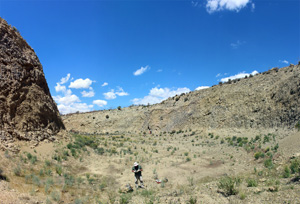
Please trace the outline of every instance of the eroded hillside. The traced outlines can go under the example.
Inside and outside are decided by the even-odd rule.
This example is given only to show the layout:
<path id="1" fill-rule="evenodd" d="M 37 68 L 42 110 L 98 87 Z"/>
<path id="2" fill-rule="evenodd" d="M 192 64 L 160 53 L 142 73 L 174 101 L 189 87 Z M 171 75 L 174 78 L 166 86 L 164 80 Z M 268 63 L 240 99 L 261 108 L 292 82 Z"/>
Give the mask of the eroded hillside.
<path id="1" fill-rule="evenodd" d="M 300 119 L 300 65 L 291 65 L 282 69 L 275 68 L 263 73 L 243 79 L 238 79 L 206 89 L 192 92 L 168 99 L 159 104 L 148 106 L 133 106 L 120 109 L 99 111 L 95 112 L 67 115 L 62 117 L 68 130 L 89 133 L 100 133 L 129 132 L 138 133 L 150 130 L 155 133 L 176 131 L 181 130 L 205 130 L 210 131 L 231 130 L 233 129 L 246 130 L 250 128 L 264 130 L 276 130 L 281 129 L 286 130 L 293 129 L 295 125 Z"/>

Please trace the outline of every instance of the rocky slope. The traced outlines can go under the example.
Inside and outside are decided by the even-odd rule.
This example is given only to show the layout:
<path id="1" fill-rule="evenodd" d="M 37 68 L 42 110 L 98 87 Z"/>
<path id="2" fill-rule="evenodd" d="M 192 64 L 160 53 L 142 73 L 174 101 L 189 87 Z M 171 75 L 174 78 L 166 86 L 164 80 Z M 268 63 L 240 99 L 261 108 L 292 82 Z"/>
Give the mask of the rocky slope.
<path id="1" fill-rule="evenodd" d="M 10 26 L 4 19 L 0 18 L 0 105 L 0 135 L 2 148 L 6 148 L 10 141 L 17 139 L 22 140 L 27 140 L 40 141 L 45 139 L 49 139 L 61 129 L 64 127 L 56 105 L 51 96 L 49 90 L 43 71 L 42 65 L 40 63 L 38 58 L 33 50 L 20 35 L 16 28 Z"/>
<path id="2" fill-rule="evenodd" d="M 263 130 L 270 129 L 275 131 L 279 129 L 286 130 L 292 130 L 297 122 L 300 121 L 300 65 L 291 65 L 282 69 L 274 68 L 266 72 L 242 79 L 234 80 L 224 84 L 220 84 L 207 89 L 192 92 L 168 99 L 159 104 L 151 106 L 133 106 L 126 108 L 78 114 L 71 114 L 63 117 L 64 122 L 68 130 L 90 133 L 94 133 L 134 132 L 142 132 L 150 130 L 155 133 L 167 131 L 180 130 L 219 130 L 224 129 L 230 130 L 234 129 L 247 131 L 250 127 L 253 130 L 259 129 Z"/>

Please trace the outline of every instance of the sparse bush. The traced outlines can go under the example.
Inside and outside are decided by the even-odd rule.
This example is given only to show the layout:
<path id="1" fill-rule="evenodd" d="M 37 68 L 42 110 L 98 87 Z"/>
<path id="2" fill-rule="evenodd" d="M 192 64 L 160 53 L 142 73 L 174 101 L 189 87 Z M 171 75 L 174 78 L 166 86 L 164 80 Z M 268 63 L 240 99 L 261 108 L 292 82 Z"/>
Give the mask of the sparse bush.
<path id="1" fill-rule="evenodd" d="M 265 156 L 266 155 L 262 152 L 256 152 L 254 155 L 254 156 L 256 160 L 260 158 L 264 158 Z"/>
<path id="2" fill-rule="evenodd" d="M 62 170 L 63 172 L 62 167 L 63 166 L 57 165 L 56 165 L 55 169 L 57 174 L 60 176 L 62 175 Z"/>
<path id="3" fill-rule="evenodd" d="M 247 187 L 257 187 L 258 183 L 257 185 L 257 181 L 258 180 L 249 178 L 248 180 L 247 178 Z"/>
<path id="4" fill-rule="evenodd" d="M 223 190 L 225 196 L 236 195 L 238 192 L 238 188 L 237 188 L 241 182 L 241 180 L 240 179 L 235 177 L 230 177 L 228 176 L 223 178 L 219 181 L 218 188 Z"/>
<path id="5" fill-rule="evenodd" d="M 14 175 L 18 176 L 22 176 L 21 175 L 22 170 L 21 170 L 20 166 L 16 166 L 18 167 L 14 168 L 13 173 L 14 171 Z"/>
<path id="6" fill-rule="evenodd" d="M 291 162 L 290 167 L 292 175 L 293 174 L 297 173 L 298 171 L 300 174 L 300 159 L 293 159 Z"/>
<path id="7" fill-rule="evenodd" d="M 32 178 L 33 185 L 34 184 L 38 186 L 41 186 L 41 182 L 39 178 L 40 177 L 38 177 L 35 175 L 33 175 Z"/>
<path id="8" fill-rule="evenodd" d="M 287 166 L 284 167 L 283 176 L 282 174 L 283 178 L 289 178 L 291 173 L 291 171 L 289 167 Z"/>
<path id="9" fill-rule="evenodd" d="M 246 195 L 243 191 L 242 194 L 241 192 L 239 196 L 241 200 L 244 200 L 246 197 Z"/>
<path id="10" fill-rule="evenodd" d="M 273 164 L 272 159 L 269 158 L 264 161 L 264 165 L 265 167 L 270 169 L 273 168 L 274 165 Z"/>
<path id="11" fill-rule="evenodd" d="M 61 198 L 61 197 L 60 193 L 56 191 L 52 191 L 51 193 L 51 197 L 54 201 L 59 202 Z"/>
<path id="12" fill-rule="evenodd" d="M 196 204 L 197 202 L 196 196 L 194 199 L 192 196 L 191 196 L 188 201 L 189 204 Z"/>

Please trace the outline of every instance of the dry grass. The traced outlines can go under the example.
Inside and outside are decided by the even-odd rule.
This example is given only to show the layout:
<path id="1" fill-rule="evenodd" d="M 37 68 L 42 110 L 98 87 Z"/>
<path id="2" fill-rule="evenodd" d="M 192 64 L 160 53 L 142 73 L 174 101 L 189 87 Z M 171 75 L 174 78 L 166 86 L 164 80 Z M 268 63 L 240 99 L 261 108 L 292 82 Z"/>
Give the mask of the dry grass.
<path id="1" fill-rule="evenodd" d="M 253 151 L 246 150 L 245 146 L 237 143 L 241 139 L 225 136 L 213 136 L 209 134 L 186 132 L 177 133 L 163 133 L 158 135 L 130 134 L 85 136 L 73 135 L 71 141 L 52 144 L 46 143 L 32 149 L 24 146 L 18 155 L 2 152 L 0 156 L 1 160 L 0 165 L 9 167 L 2 172 L 9 178 L 9 188 L 15 189 L 17 193 L 25 193 L 29 199 L 51 202 L 82 203 L 159 203 L 186 203 L 203 200 L 207 203 L 228 202 L 218 187 L 223 175 L 234 176 L 239 175 L 241 183 L 236 194 L 230 197 L 237 202 L 251 202 L 254 198 L 257 203 L 265 198 L 272 199 L 279 198 L 272 190 L 288 192 L 287 196 L 280 198 L 281 200 L 298 199 L 299 186 L 293 184 L 287 184 L 286 178 L 282 178 L 282 172 L 275 170 L 286 164 L 278 164 L 279 160 L 274 162 L 272 168 L 265 168 L 263 159 L 255 159 L 254 154 L 258 149 L 254 147 Z M 131 167 L 136 160 L 143 166 L 143 177 L 146 189 L 140 189 L 128 194 L 121 193 L 122 188 L 128 183 L 134 186 L 134 177 L 131 171 Z M 270 146 L 269 150 L 274 156 L 277 152 L 271 150 L 279 140 L 264 142 L 262 138 L 256 145 L 265 150 Z M 168 182 L 158 184 L 154 181 L 157 178 L 164 181 L 167 177 Z M 13 170 L 19 167 L 21 170 L 20 174 L 15 174 Z M 251 185 L 252 181 L 258 181 L 253 189 Z M 288 161 L 281 157 L 280 163 Z M 33 157 L 37 157 L 37 161 L 32 163 Z M 266 192 L 263 197 L 258 192 Z M 7 200 L 13 199 L 7 196 Z M 253 141 L 250 137 L 248 141 Z"/>

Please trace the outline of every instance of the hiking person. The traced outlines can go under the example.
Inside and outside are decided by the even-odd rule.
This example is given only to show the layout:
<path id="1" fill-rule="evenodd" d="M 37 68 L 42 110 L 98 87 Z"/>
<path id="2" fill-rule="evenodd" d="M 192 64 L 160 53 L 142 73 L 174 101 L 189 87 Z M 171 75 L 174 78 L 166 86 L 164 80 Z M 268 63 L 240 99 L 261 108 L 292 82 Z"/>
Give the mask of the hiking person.
<path id="1" fill-rule="evenodd" d="M 142 177 L 142 173 L 141 175 L 142 170 L 143 170 L 141 165 L 140 165 L 136 162 L 135 162 L 132 168 L 132 172 L 134 172 L 135 176 L 135 182 L 136 188 L 140 187 L 138 186 L 138 182 L 139 180 L 142 188 L 144 187 Z"/>

